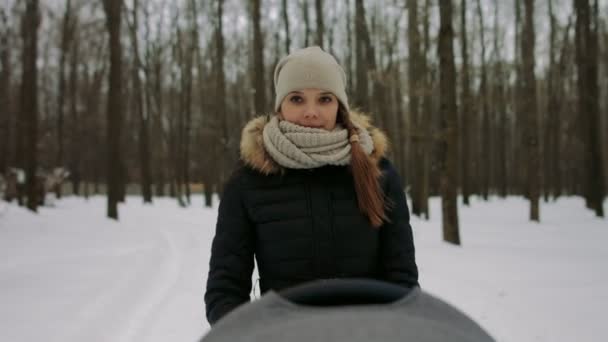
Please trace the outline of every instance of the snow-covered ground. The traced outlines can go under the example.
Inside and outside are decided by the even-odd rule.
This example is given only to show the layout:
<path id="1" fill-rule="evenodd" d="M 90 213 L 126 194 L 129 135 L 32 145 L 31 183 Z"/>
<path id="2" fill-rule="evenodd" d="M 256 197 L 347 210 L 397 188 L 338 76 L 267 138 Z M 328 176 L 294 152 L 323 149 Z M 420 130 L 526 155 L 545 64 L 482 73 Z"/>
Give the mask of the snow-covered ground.
<path id="1" fill-rule="evenodd" d="M 191 207 L 183 210 L 172 199 L 155 199 L 154 205 L 143 205 L 138 197 L 131 197 L 120 208 L 121 222 L 105 219 L 105 197 L 94 197 L 87 201 L 80 198 L 68 197 L 54 203 L 54 207 L 43 207 L 37 216 L 13 204 L 0 203 L 0 341 L 109 341 L 194 341 L 209 329 L 204 316 L 203 296 L 217 209 L 203 209 L 201 197 L 195 197 Z M 473 199 L 471 207 L 460 207 L 462 248 L 441 242 L 440 200 L 434 197 L 431 201 L 431 221 L 412 219 L 422 288 L 461 308 L 500 341 L 608 341 L 608 219 L 596 219 L 580 198 L 564 198 L 554 202 L 541 204 L 541 224 L 527 221 L 528 205 L 522 198 L 492 199 L 489 203 Z"/>

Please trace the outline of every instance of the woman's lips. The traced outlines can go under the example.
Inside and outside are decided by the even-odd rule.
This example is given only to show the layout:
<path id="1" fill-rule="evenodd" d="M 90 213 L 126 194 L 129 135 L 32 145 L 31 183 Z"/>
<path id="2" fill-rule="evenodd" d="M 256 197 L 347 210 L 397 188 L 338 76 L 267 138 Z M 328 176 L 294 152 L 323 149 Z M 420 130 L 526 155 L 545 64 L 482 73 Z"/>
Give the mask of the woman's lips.
<path id="1" fill-rule="evenodd" d="M 308 124 L 304 124 L 302 125 L 306 127 L 313 128 L 322 129 L 323 127 L 323 125 L 316 125 Z"/>

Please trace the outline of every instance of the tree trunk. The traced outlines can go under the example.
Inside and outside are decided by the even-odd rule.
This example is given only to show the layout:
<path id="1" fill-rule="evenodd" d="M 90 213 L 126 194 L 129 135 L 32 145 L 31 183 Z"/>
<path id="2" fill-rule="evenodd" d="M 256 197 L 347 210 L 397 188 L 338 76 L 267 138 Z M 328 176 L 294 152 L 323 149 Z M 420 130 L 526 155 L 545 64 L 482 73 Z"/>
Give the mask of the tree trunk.
<path id="1" fill-rule="evenodd" d="M 346 0 L 346 30 L 347 48 L 345 60 L 346 61 L 345 66 L 346 72 L 348 76 L 347 79 L 347 86 L 350 91 L 354 90 L 354 84 L 353 80 L 355 76 L 353 68 L 353 56 L 354 46 L 352 28 L 352 23 L 353 21 L 351 9 L 352 9 L 352 4 L 351 0 Z"/>
<path id="2" fill-rule="evenodd" d="M 36 63 L 38 56 L 37 44 L 38 42 L 38 31 L 40 20 L 39 4 L 38 0 L 27 0 L 26 4 L 26 8 L 21 25 L 23 44 L 23 55 L 22 60 L 23 64 L 21 96 L 21 116 L 25 119 L 26 129 L 26 138 L 25 142 L 26 146 L 25 164 L 27 197 L 27 208 L 36 213 L 39 202 L 44 199 L 39 198 L 38 187 L 38 182 L 36 174 L 37 168 L 38 116 L 38 99 L 37 82 L 38 76 Z"/>
<path id="3" fill-rule="evenodd" d="M 434 144 L 431 135 L 431 127 L 433 115 L 432 100 L 433 102 L 433 81 L 429 66 L 428 57 L 430 53 L 431 46 L 430 37 L 430 12 L 431 0 L 426 0 L 424 8 L 423 35 L 424 33 L 424 52 L 421 61 L 421 73 L 424 77 L 423 105 L 422 109 L 425 120 L 421 120 L 422 144 L 422 154 L 420 162 L 422 164 L 421 195 L 421 212 L 424 213 L 427 220 L 430 218 L 429 204 L 430 188 L 430 178 L 431 148 Z"/>
<path id="4" fill-rule="evenodd" d="M 406 176 L 405 161 L 405 152 L 408 136 L 404 118 L 406 114 L 404 110 L 401 85 L 400 62 L 396 56 L 396 51 L 401 34 L 399 26 L 402 17 L 397 17 L 392 25 L 392 32 L 385 31 L 386 35 L 385 40 L 390 42 L 387 45 L 388 64 L 384 72 L 387 87 L 386 102 L 387 114 L 388 118 L 387 127 L 391 129 L 391 139 L 393 142 L 393 155 L 395 167 L 403 178 Z M 407 188 L 407 184 L 403 185 Z"/>
<path id="5" fill-rule="evenodd" d="M 254 30 L 253 39 L 253 49 L 254 59 L 253 72 L 254 86 L 253 93 L 254 95 L 255 111 L 258 116 L 266 112 L 265 80 L 264 73 L 265 73 L 263 52 L 264 48 L 263 37 L 261 29 L 261 17 L 260 12 L 261 0 L 252 0 L 252 22 Z"/>
<path id="6" fill-rule="evenodd" d="M 569 38 L 572 21 L 569 17 L 567 25 L 563 32 L 562 45 L 558 62 L 555 83 L 558 86 L 554 89 L 557 93 L 556 98 L 558 101 L 555 106 L 558 111 L 557 118 L 563 121 L 568 110 L 563 107 L 570 101 L 566 101 L 565 96 L 566 92 L 564 84 L 568 79 L 567 73 L 570 65 L 569 48 L 571 45 Z M 563 141 L 564 131 L 568 126 L 565 122 L 558 122 L 556 128 L 556 143 L 553 156 L 551 156 L 554 161 L 554 168 L 550 168 L 555 171 L 555 197 L 561 196 L 564 186 L 563 167 L 560 162 L 563 153 L 567 150 L 565 141 Z"/>
<path id="7" fill-rule="evenodd" d="M 172 55 L 175 65 L 169 65 L 168 69 L 171 73 L 170 85 L 168 100 L 168 147 L 167 160 L 169 165 L 168 170 L 169 191 L 170 197 L 179 199 L 181 195 L 179 192 L 180 188 L 178 183 L 179 179 L 181 162 L 180 164 L 179 133 L 179 121 L 181 117 L 181 95 L 179 80 L 179 70 L 175 70 L 181 68 L 181 55 L 180 48 L 181 44 L 180 39 L 180 31 L 174 19 L 175 35 L 172 46 Z"/>
<path id="8" fill-rule="evenodd" d="M 303 14 L 303 18 L 305 29 L 304 42 L 304 46 L 309 46 L 311 32 L 310 23 L 309 13 L 308 0 L 301 0 L 301 7 Z"/>
<path id="9" fill-rule="evenodd" d="M 355 16 L 355 23 L 356 27 L 355 31 L 356 43 L 356 92 L 355 90 L 356 97 L 353 102 L 355 106 L 364 111 L 369 112 L 371 108 L 371 104 L 369 90 L 369 84 L 370 80 L 368 74 L 374 72 L 375 66 L 374 54 L 371 48 L 369 33 L 366 22 L 365 8 L 362 0 L 355 0 L 356 7 Z"/>
<path id="10" fill-rule="evenodd" d="M 203 185 L 204 207 L 212 207 L 212 202 L 213 186 L 219 177 L 222 165 L 216 161 L 220 158 L 223 162 L 223 156 L 219 157 L 214 142 L 219 140 L 224 135 L 224 130 L 219 128 L 220 124 L 224 118 L 217 114 L 216 107 L 218 100 L 222 100 L 215 94 L 219 91 L 216 86 L 217 82 L 217 69 L 216 56 L 213 56 L 213 64 L 212 68 L 213 72 L 209 72 L 205 66 L 205 58 L 202 57 L 201 47 L 198 45 L 196 53 L 198 76 L 201 97 L 200 109 L 201 111 L 200 116 L 205 127 L 200 130 L 200 143 L 203 147 L 199 154 L 203 166 L 201 176 Z M 247 114 L 254 106 L 248 108 L 243 108 L 241 114 L 247 118 Z M 214 82 L 207 82 L 209 78 L 214 78 Z M 242 98 L 248 98 L 245 91 Z M 218 7 L 224 5 L 217 2 Z M 217 30 L 214 39 L 217 40 Z M 217 48 L 214 49 L 217 56 Z M 243 85 L 248 84 L 243 81 Z M 242 54 L 237 53 L 238 57 Z"/>
<path id="11" fill-rule="evenodd" d="M 499 45 L 499 25 L 498 20 L 500 17 L 498 9 L 499 7 L 499 1 L 495 0 L 494 5 L 494 59 L 493 63 L 494 67 L 494 91 L 495 107 L 494 111 L 497 115 L 495 116 L 496 124 L 495 133 L 490 136 L 494 138 L 494 144 L 495 152 L 491 154 L 495 155 L 495 182 L 494 186 L 498 187 L 498 194 L 502 197 L 507 197 L 507 176 L 508 172 L 507 153 L 507 147 L 509 142 L 508 135 L 508 129 L 509 123 L 507 117 L 505 86 L 508 82 L 504 72 L 503 57 L 500 52 L 504 46 Z"/>
<path id="12" fill-rule="evenodd" d="M 471 139 L 472 125 L 472 110 L 471 105 L 472 101 L 469 68 L 468 44 L 467 33 L 467 0 L 461 0 L 461 8 L 460 23 L 462 68 L 461 77 L 461 115 L 460 115 L 462 131 L 461 139 L 462 163 L 462 175 L 461 175 L 463 203 L 466 205 L 470 205 L 469 198 L 471 191 L 470 183 L 471 169 L 470 154 L 473 147 Z"/>
<path id="13" fill-rule="evenodd" d="M 604 106 L 603 119 L 604 123 L 602 131 L 604 132 L 603 136 L 604 140 L 604 153 L 603 151 L 604 159 L 604 172 L 605 176 L 604 181 L 604 185 L 605 189 L 604 196 L 606 195 L 605 191 L 608 191 L 608 157 L 605 155 L 608 154 L 606 150 L 606 146 L 608 146 L 608 130 L 608 82 L 605 82 Z M 603 61 L 608 61 L 608 26 L 605 26 L 602 33 L 604 41 L 603 57 L 602 58 Z M 604 81 L 608 80 L 608 63 L 604 62 Z"/>
<path id="14" fill-rule="evenodd" d="M 516 72 L 515 76 L 516 80 L 514 88 L 513 105 L 515 123 L 513 126 L 513 142 L 514 156 L 513 161 L 514 165 L 520 166 L 515 173 L 513 182 L 516 186 L 519 193 L 523 193 L 526 198 L 530 197 L 528 192 L 529 188 L 528 184 L 529 162 L 528 151 L 526 143 L 525 133 L 527 121 L 527 115 L 525 107 L 525 102 L 527 95 L 523 89 L 524 77 L 522 54 L 522 42 L 523 38 L 522 27 L 521 0 L 515 0 L 515 59 L 514 63 Z"/>
<path id="15" fill-rule="evenodd" d="M 416 0 L 407 0 L 408 12 L 408 46 L 409 56 L 408 69 L 409 109 L 411 133 L 411 142 L 412 160 L 417 162 L 412 163 L 413 168 L 411 185 L 412 203 L 412 213 L 417 216 L 422 216 L 422 194 L 421 189 L 424 169 L 423 165 L 420 161 L 423 156 L 421 131 L 420 126 L 421 116 L 419 110 L 420 96 L 422 88 L 420 71 L 421 63 L 420 49 L 421 41 L 418 26 L 418 6 Z"/>
<path id="16" fill-rule="evenodd" d="M 484 200 L 488 199 L 489 190 L 490 150 L 491 152 L 490 133 L 488 100 L 487 81 L 486 44 L 485 39 L 485 30 L 483 18 L 483 14 L 481 4 L 481 0 L 477 0 L 477 9 L 480 28 L 480 40 L 481 48 L 480 55 L 481 71 L 479 89 L 479 97 L 481 102 L 480 107 L 480 127 L 477 146 L 480 148 L 479 159 L 481 162 L 478 163 L 479 169 L 479 190 Z"/>
<path id="17" fill-rule="evenodd" d="M 584 183 L 584 191 L 587 207 L 595 211 L 597 217 L 603 217 L 604 182 L 603 161 L 601 154 L 601 144 L 599 130 L 600 124 L 598 75 L 598 33 L 597 20 L 592 20 L 591 5 L 588 0 L 574 0 L 576 16 L 576 53 L 578 77 L 579 105 L 578 109 L 585 149 L 585 167 L 586 171 Z M 594 9 L 597 14 L 597 3 Z"/>
<path id="18" fill-rule="evenodd" d="M 84 179 L 87 184 L 91 182 L 95 184 L 93 192 L 97 194 L 99 192 L 98 187 L 99 174 L 102 167 L 102 159 L 103 151 L 102 134 L 99 133 L 99 129 L 102 125 L 101 118 L 101 104 L 106 64 L 103 60 L 104 58 L 105 47 L 103 45 L 98 48 L 96 59 L 101 64 L 97 66 L 90 77 L 88 61 L 83 61 L 84 71 L 84 78 L 86 89 L 83 93 L 84 112 L 83 121 L 84 130 L 81 134 L 84 146 L 95 146 L 97 153 L 84 153 L 83 167 Z M 85 185 L 86 191 L 89 185 Z"/>
<path id="19" fill-rule="evenodd" d="M 222 20 L 223 14 L 223 0 L 218 0 L 217 7 L 217 16 L 218 20 L 216 26 L 215 36 L 216 44 L 215 64 L 216 78 L 215 82 L 216 90 L 216 112 L 221 123 L 222 137 L 222 159 L 220 165 L 220 170 L 219 175 L 221 175 L 219 182 L 223 185 L 229 173 L 230 163 L 230 147 L 229 143 L 231 134 L 227 114 L 225 98 L 226 98 L 224 63 L 224 56 L 225 52 L 223 32 L 223 24 Z"/>
<path id="20" fill-rule="evenodd" d="M 534 52 L 535 46 L 534 15 L 534 0 L 524 0 L 524 6 L 525 10 L 524 17 L 524 23 L 521 40 L 522 62 L 522 90 L 527 96 L 522 99 L 524 112 L 527 118 L 525 128 L 525 140 L 527 148 L 528 165 L 528 191 L 530 202 L 530 220 L 539 221 L 540 172 L 539 168 L 540 153 L 539 148 L 538 125 L 537 103 L 536 94 L 536 79 L 534 74 L 535 62 L 535 56 Z"/>
<path id="21" fill-rule="evenodd" d="M 190 6 L 193 6 L 190 11 L 190 39 L 185 41 L 187 41 L 184 62 L 184 67 L 182 70 L 182 81 L 184 82 L 182 90 L 183 100 L 184 101 L 183 108 L 184 117 L 182 123 L 182 147 L 183 145 L 182 170 L 183 174 L 182 177 L 186 202 L 189 206 L 191 202 L 191 191 L 190 187 L 191 183 L 190 175 L 191 157 L 191 137 L 193 102 L 192 98 L 193 90 L 193 84 L 192 71 L 194 63 L 194 59 L 199 42 L 197 41 L 198 37 L 196 1 L 192 1 Z"/>
<path id="22" fill-rule="evenodd" d="M 120 40 L 121 14 L 122 0 L 103 0 L 104 7 L 106 15 L 106 24 L 109 35 L 110 58 L 109 89 L 107 111 L 107 126 L 106 130 L 107 146 L 107 154 L 106 158 L 107 166 L 107 216 L 118 221 L 118 211 L 117 204 L 120 199 L 122 169 L 121 142 L 122 113 L 123 105 L 122 80 L 122 48 Z"/>
<path id="23" fill-rule="evenodd" d="M 148 79 L 153 79 L 150 92 L 153 92 L 154 106 L 156 109 L 152 127 L 154 136 L 159 138 L 152 141 L 156 141 L 156 157 L 154 170 L 156 171 L 155 179 L 156 183 L 156 196 L 160 197 L 165 196 L 165 187 L 167 176 L 168 135 L 163 127 L 163 122 L 165 121 L 164 110 L 164 99 L 162 86 L 164 79 L 164 72 L 162 55 L 163 49 L 160 42 L 156 42 L 151 58 L 150 67 L 152 75 Z"/>
<path id="24" fill-rule="evenodd" d="M 145 111 L 149 111 L 149 107 L 144 105 L 144 97 L 140 75 L 140 71 L 142 71 L 143 67 L 140 57 L 139 44 L 137 36 L 138 22 L 139 0 L 133 0 L 132 21 L 130 24 L 128 21 L 133 53 L 132 80 L 133 80 L 133 99 L 135 106 L 135 111 L 138 118 L 139 127 L 138 132 L 139 137 L 138 141 L 139 145 L 140 178 L 141 190 L 144 203 L 152 203 L 152 197 L 149 146 L 148 120 L 150 114 Z"/>
<path id="25" fill-rule="evenodd" d="M 443 225 L 443 237 L 445 241 L 455 244 L 460 245 L 457 204 L 458 160 L 457 114 L 456 95 L 456 87 L 453 45 L 452 12 L 452 0 L 440 2 L 440 25 L 438 49 L 440 65 L 440 106 L 441 128 L 442 135 L 440 145 L 442 157 L 441 164 L 441 182 Z"/>
<path id="26" fill-rule="evenodd" d="M 71 0 L 67 0 L 62 25 L 61 47 L 60 51 L 59 72 L 59 85 L 57 101 L 57 149 L 56 166 L 60 167 L 64 165 L 64 104 L 66 83 L 65 76 L 65 68 L 67 56 L 69 52 L 72 39 L 74 35 Z M 56 193 L 57 198 L 61 198 L 61 190 L 59 186 Z"/>
<path id="27" fill-rule="evenodd" d="M 188 92 L 188 85 L 186 79 L 190 73 L 187 66 L 186 56 L 184 56 L 184 45 L 185 45 L 180 26 L 176 22 L 176 37 L 174 49 L 176 56 L 174 56 L 179 70 L 174 73 L 175 99 L 174 103 L 175 107 L 174 113 L 177 113 L 173 129 L 172 128 L 174 139 L 173 145 L 174 151 L 172 154 L 174 157 L 174 173 L 173 178 L 176 184 L 175 188 L 177 201 L 180 207 L 185 207 L 186 205 L 183 197 L 184 193 L 184 162 L 185 152 L 184 135 L 185 115 Z"/>
<path id="28" fill-rule="evenodd" d="M 547 108 L 545 116 L 543 154 L 545 159 L 544 168 L 544 191 L 546 199 L 551 195 L 556 198 L 559 191 L 557 188 L 557 179 L 560 173 L 557 152 L 559 149 L 560 118 L 559 114 L 560 106 L 556 88 L 561 86 L 561 82 L 556 81 L 561 76 L 557 73 L 556 52 L 556 37 L 557 33 L 556 20 L 553 9 L 553 0 L 548 0 L 548 14 L 550 26 L 549 43 L 549 67 L 547 77 Z"/>
<path id="29" fill-rule="evenodd" d="M 324 13 L 323 6 L 323 0 L 315 0 L 316 20 L 317 29 L 316 34 L 316 45 L 317 45 L 322 48 L 324 47 L 324 34 L 323 13 Z"/>
<path id="30" fill-rule="evenodd" d="M 289 54 L 290 51 L 291 39 L 290 33 L 289 18 L 287 0 L 282 0 L 282 17 L 284 25 L 285 33 L 285 54 Z"/>
<path id="31" fill-rule="evenodd" d="M 11 87 L 11 50 L 9 47 L 9 37 L 10 31 L 7 18 L 3 8 L 0 8 L 0 17 L 3 29 L 0 34 L 0 108 L 4 108 L 0 113 L 0 174 L 5 173 L 11 161 L 11 139 L 13 134 L 11 134 L 11 123 L 14 116 L 12 108 L 10 91 Z"/>
<path id="32" fill-rule="evenodd" d="M 78 73 L 79 47 L 79 42 L 78 37 L 74 36 L 72 40 L 70 58 L 69 91 L 69 97 L 70 123 L 68 127 L 70 127 L 70 150 L 69 163 L 73 194 L 77 196 L 80 194 L 80 185 L 82 173 L 81 166 L 81 148 L 82 144 L 81 137 L 81 130 L 82 124 L 79 117 L 78 110 Z M 74 30 L 76 30 L 76 19 L 74 19 Z"/>

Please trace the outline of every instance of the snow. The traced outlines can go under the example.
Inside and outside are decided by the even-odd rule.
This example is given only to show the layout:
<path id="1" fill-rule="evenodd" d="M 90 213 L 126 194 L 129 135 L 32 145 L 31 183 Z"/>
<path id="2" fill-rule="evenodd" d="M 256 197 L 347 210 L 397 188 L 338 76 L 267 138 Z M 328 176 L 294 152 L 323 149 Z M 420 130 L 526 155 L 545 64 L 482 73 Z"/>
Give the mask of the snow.
<path id="1" fill-rule="evenodd" d="M 156 199 L 153 205 L 144 205 L 139 197 L 130 197 L 120 208 L 121 221 L 117 222 L 105 218 L 105 197 L 93 197 L 89 200 L 67 196 L 34 214 L 13 204 L 0 203 L 0 341 L 191 341 L 195 341 L 209 329 L 204 316 L 204 293 L 211 242 L 218 208 L 204 209 L 201 197 L 195 197 L 190 208 L 180 208 L 174 200 L 166 198 Z M 462 248 L 441 242 L 440 198 L 430 199 L 431 221 L 412 218 L 422 288 L 459 307 L 483 326 L 499 341 L 604 341 L 608 339 L 605 309 L 608 304 L 608 220 L 594 217 L 580 198 L 562 198 L 555 202 L 541 203 L 541 223 L 528 222 L 528 203 L 521 198 L 511 197 L 507 199 L 492 198 L 487 203 L 473 197 L 471 206 L 459 208 Z"/>

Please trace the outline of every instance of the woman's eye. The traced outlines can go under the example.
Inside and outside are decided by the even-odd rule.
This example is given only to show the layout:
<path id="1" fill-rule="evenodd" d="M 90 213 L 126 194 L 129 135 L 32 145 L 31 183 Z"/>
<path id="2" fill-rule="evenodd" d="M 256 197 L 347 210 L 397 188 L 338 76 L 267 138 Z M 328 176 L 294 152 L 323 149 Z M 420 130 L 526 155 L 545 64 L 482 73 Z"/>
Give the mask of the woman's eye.
<path id="1" fill-rule="evenodd" d="M 325 103 L 330 103 L 332 100 L 332 98 L 328 96 L 324 96 L 320 98 L 320 102 Z"/>
<path id="2" fill-rule="evenodd" d="M 302 98 L 301 96 L 293 96 L 290 98 L 290 102 L 295 103 L 301 103 L 303 99 Z"/>

